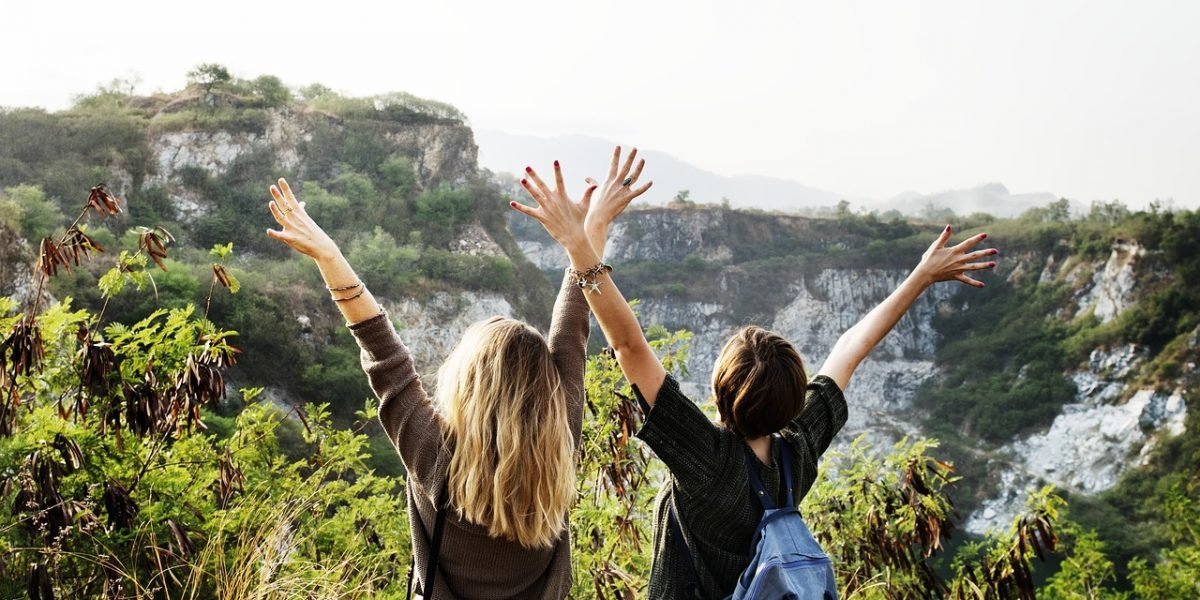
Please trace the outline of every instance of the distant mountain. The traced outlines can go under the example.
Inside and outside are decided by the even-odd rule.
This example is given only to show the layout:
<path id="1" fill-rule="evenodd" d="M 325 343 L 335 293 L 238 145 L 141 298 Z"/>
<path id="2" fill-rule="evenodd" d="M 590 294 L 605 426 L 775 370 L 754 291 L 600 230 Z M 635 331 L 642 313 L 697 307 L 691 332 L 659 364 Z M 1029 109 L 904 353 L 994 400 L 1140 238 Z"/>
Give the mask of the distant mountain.
<path id="1" fill-rule="evenodd" d="M 843 199 L 851 201 L 851 210 L 897 210 L 910 216 L 920 216 L 928 206 L 951 209 L 958 215 L 985 212 L 1002 217 L 1013 217 L 1032 207 L 1045 205 L 1058 198 L 1052 193 L 1011 193 L 1002 183 L 988 183 L 976 187 L 925 194 L 913 191 L 905 192 L 885 200 L 853 197 L 811 187 L 788 179 L 754 175 L 725 176 L 701 169 L 667 154 L 652 150 L 639 150 L 651 166 L 649 174 L 655 182 L 655 190 L 650 194 L 649 203 L 665 204 L 678 190 L 689 190 L 691 200 L 702 203 L 718 203 L 726 197 L 734 207 L 786 211 L 800 211 L 821 207 L 833 207 Z M 602 176 L 607 170 L 606 158 L 614 145 L 612 141 L 581 135 L 562 135 L 546 138 L 476 128 L 475 137 L 479 150 L 479 165 L 498 173 L 521 173 L 526 165 L 548 165 L 556 159 L 566 164 L 567 176 L 575 182 L 588 175 Z"/>
<path id="2" fill-rule="evenodd" d="M 845 195 L 806 186 L 797 182 L 780 178 L 747 175 L 728 177 L 704 170 L 661 152 L 639 149 L 639 153 L 650 165 L 648 173 L 655 183 L 650 199 L 650 203 L 666 203 L 679 190 L 690 190 L 690 200 L 702 203 L 718 203 L 726 197 L 732 206 L 770 210 L 792 211 L 807 208 L 836 205 Z M 479 150 L 480 165 L 495 172 L 521 173 L 526 165 L 547 165 L 556 159 L 564 162 L 567 177 L 580 181 L 586 176 L 602 177 L 607 171 L 607 160 L 614 142 L 582 135 L 563 135 L 547 138 L 476 129 L 475 135 Z"/>
<path id="3" fill-rule="evenodd" d="M 919 214 L 925 206 L 944 207 L 949 208 L 959 215 L 967 215 L 977 212 L 984 212 L 1003 217 L 1013 217 L 1032 207 L 1043 206 L 1057 199 L 1057 195 L 1050 193 L 1027 193 L 1013 194 L 1001 183 L 989 183 L 972 188 L 957 190 L 950 190 L 929 194 L 923 194 L 911 191 L 897 195 L 877 205 L 883 211 L 895 209 L 908 214 Z"/>

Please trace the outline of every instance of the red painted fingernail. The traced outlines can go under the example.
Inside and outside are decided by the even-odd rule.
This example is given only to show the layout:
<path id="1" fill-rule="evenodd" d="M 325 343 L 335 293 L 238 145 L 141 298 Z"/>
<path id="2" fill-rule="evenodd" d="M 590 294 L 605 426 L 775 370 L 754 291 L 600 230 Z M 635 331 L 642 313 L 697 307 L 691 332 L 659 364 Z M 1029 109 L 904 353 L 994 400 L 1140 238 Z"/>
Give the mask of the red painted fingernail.
<path id="1" fill-rule="evenodd" d="M 945 229 L 945 232 L 950 232 L 951 230 L 951 226 L 948 224 Z"/>
<path id="2" fill-rule="evenodd" d="M 998 250 L 994 249 L 992 249 L 989 253 L 990 255 L 994 255 L 998 254 Z"/>
<path id="3" fill-rule="evenodd" d="M 987 234 L 986 233 L 982 233 L 980 239 L 982 240 L 987 238 Z"/>
<path id="4" fill-rule="evenodd" d="M 522 179 L 521 182 L 522 185 L 527 185 L 527 181 L 526 179 Z"/>
<path id="5" fill-rule="evenodd" d="M 532 168 L 529 166 L 528 165 L 525 169 L 527 173 L 532 173 Z"/>
<path id="6" fill-rule="evenodd" d="M 517 203 L 514 201 L 510 201 L 510 206 L 515 208 Z"/>
<path id="7" fill-rule="evenodd" d="M 997 263 L 995 262 L 990 262 L 989 265 L 991 267 L 995 267 Z"/>
<path id="8" fill-rule="evenodd" d="M 554 165 L 556 168 L 559 167 L 559 162 L 560 161 L 556 160 L 554 161 Z"/>

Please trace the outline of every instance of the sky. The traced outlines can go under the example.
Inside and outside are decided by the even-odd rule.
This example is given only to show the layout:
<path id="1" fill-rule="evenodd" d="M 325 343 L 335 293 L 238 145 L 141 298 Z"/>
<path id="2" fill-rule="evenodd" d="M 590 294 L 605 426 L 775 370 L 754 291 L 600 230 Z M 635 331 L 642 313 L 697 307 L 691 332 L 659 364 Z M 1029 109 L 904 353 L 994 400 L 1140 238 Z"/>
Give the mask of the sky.
<path id="1" fill-rule="evenodd" d="M 72 97 L 116 78 L 135 79 L 141 92 L 182 88 L 187 70 L 206 61 L 224 64 L 238 77 L 274 74 L 293 86 L 319 82 L 348 95 L 404 91 L 451 103 L 466 113 L 474 127 L 542 136 L 578 133 L 659 150 L 716 173 L 774 175 L 854 197 L 884 199 L 906 191 L 929 193 L 999 181 L 1015 192 L 1050 192 L 1082 202 L 1119 199 L 1135 207 L 1157 199 L 1192 208 L 1200 201 L 1200 1 L 856 1 L 744 0 L 737 2 L 700 0 L 467 2 L 455 0 L 302 2 L 207 0 L 201 3 L 0 0 L 0 106 L 68 107 Z"/>

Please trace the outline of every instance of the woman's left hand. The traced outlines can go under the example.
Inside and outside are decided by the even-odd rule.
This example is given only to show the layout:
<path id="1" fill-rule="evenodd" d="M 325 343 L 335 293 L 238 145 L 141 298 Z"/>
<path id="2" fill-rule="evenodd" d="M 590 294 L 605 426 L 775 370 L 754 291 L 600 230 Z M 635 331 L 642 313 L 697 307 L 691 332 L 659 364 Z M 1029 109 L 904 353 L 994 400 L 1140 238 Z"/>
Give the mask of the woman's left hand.
<path id="1" fill-rule="evenodd" d="M 526 167 L 527 178 L 521 180 L 522 185 L 535 202 L 537 206 L 526 206 L 515 201 L 509 202 L 512 208 L 537 220 L 558 243 L 568 249 L 577 244 L 590 244 L 586 234 L 584 225 L 592 195 L 597 187 L 594 183 L 587 187 L 579 201 L 572 200 L 567 194 L 561 168 L 557 160 L 554 164 L 555 186 L 552 190 L 531 167 Z"/>
<path id="2" fill-rule="evenodd" d="M 651 188 L 653 181 L 633 188 L 638 181 L 645 165 L 645 159 L 634 162 L 638 152 L 636 148 L 632 149 L 622 166 L 621 161 L 621 147 L 617 145 L 614 149 L 609 171 L 605 181 L 599 188 L 600 194 L 590 205 L 585 223 L 585 227 L 594 240 L 598 234 L 602 239 L 609 225 L 636 198 Z M 597 185 L 596 181 L 590 177 L 585 180 L 588 185 Z"/>

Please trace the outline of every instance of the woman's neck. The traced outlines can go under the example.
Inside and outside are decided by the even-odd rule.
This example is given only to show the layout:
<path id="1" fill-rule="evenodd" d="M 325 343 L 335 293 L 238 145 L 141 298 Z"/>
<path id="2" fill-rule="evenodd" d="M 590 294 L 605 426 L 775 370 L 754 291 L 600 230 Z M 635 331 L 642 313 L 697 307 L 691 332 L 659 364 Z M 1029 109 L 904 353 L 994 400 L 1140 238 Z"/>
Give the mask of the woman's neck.
<path id="1" fill-rule="evenodd" d="M 745 442 L 752 450 L 761 464 L 768 465 L 771 461 L 771 436 L 762 436 L 754 438 L 746 438 Z"/>

